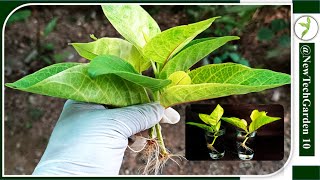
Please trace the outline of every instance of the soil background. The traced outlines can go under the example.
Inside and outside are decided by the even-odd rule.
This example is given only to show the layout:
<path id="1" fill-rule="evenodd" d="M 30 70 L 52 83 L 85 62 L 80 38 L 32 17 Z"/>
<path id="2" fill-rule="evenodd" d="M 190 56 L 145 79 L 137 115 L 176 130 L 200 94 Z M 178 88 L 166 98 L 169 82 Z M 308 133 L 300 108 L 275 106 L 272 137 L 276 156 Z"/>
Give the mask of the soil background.
<path id="1" fill-rule="evenodd" d="M 80 57 L 68 43 L 75 42 L 87 42 L 92 41 L 88 34 L 93 34 L 97 37 L 121 37 L 104 16 L 99 6 L 30 6 L 25 8 L 33 13 L 26 20 L 13 23 L 6 27 L 5 32 L 5 83 L 13 82 L 46 66 L 51 62 L 44 59 L 50 59 L 52 63 L 60 61 L 89 62 L 85 59 Z M 16 175 L 31 174 L 42 156 L 53 128 L 60 115 L 65 100 L 15 90 L 5 87 L 5 106 L 4 125 L 5 145 L 4 170 L 6 175 Z M 279 161 L 196 161 L 178 160 L 180 167 L 170 161 L 161 174 L 168 175 L 176 175 L 191 174 L 195 175 L 268 174 L 279 170 L 287 160 L 290 152 L 291 110 L 291 98 L 290 84 L 281 87 L 261 92 L 227 97 L 199 102 L 200 103 L 239 104 L 281 104 L 284 108 L 285 148 L 284 159 Z M 290 6 L 266 6 L 259 8 L 249 22 L 242 30 L 241 39 L 235 43 L 239 46 L 237 52 L 249 61 L 251 67 L 265 68 L 290 74 L 290 48 L 273 58 L 266 58 L 269 51 L 277 47 L 277 40 L 262 42 L 257 40 L 257 33 L 262 26 L 270 26 L 270 22 L 274 19 L 279 18 L 285 19 L 290 25 Z M 144 6 L 159 24 L 160 28 L 164 30 L 177 25 L 193 23 L 186 10 L 188 6 L 173 6 L 160 7 Z M 163 125 L 163 133 L 166 145 L 172 152 L 183 154 L 185 149 L 185 110 L 187 105 L 173 106 L 181 114 L 181 121 L 175 125 Z M 127 150 L 125 154 L 120 174 L 138 174 L 143 164 L 135 154 Z M 53 18 L 57 18 L 57 23 L 55 28 L 48 36 L 44 36 L 44 28 Z M 44 51 L 37 55 L 33 55 L 38 48 L 49 44 L 54 45 L 52 49 Z M 211 28 L 215 28 L 217 24 L 213 23 Z M 289 27 L 286 31 L 290 32 Z"/>

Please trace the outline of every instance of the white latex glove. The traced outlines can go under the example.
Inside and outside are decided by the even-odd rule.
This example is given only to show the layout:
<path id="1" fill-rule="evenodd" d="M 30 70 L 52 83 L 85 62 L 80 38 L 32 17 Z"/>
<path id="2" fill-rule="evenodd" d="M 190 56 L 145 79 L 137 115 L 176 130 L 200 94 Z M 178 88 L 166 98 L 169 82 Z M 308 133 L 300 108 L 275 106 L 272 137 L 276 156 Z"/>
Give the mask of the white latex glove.
<path id="1" fill-rule="evenodd" d="M 141 131 L 148 129 L 156 124 L 164 117 L 162 121 L 165 123 L 175 123 L 179 121 L 180 117 L 178 113 L 171 108 L 165 110 L 159 103 L 152 103 L 121 108 L 113 109 L 106 109 L 103 105 L 84 103 L 68 100 L 65 104 L 59 119 L 52 133 L 47 147 L 39 163 L 35 169 L 32 175 L 118 175 L 125 150 L 128 144 L 128 137 Z"/>

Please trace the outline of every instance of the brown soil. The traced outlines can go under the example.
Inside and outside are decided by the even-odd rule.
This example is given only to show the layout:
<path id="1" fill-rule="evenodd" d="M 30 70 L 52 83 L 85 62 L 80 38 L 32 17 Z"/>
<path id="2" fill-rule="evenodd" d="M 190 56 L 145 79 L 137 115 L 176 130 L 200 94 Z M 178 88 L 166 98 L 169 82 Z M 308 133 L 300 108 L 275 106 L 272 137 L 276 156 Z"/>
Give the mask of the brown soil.
<path id="1" fill-rule="evenodd" d="M 43 54 L 45 56 L 67 52 L 70 54 L 63 61 L 71 61 L 86 62 L 86 60 L 78 56 L 68 43 L 73 42 L 90 42 L 89 34 L 93 34 L 97 37 L 103 37 L 107 36 L 116 37 L 121 37 L 105 18 L 99 6 L 54 6 L 33 6 L 27 8 L 32 10 L 32 16 L 23 22 L 16 22 L 5 29 L 5 82 L 12 82 L 47 65 L 45 61 L 34 60 L 30 61 L 26 58 L 40 44 L 51 43 L 55 46 L 54 50 Z M 31 174 L 42 155 L 44 151 L 52 130 L 60 114 L 65 100 L 18 91 L 9 88 L 5 88 L 5 167 L 5 174 Z M 274 172 L 281 168 L 288 158 L 290 147 L 290 114 L 291 110 L 290 97 L 290 86 L 282 87 L 262 92 L 216 99 L 200 102 L 205 103 L 235 104 L 240 103 L 263 104 L 280 104 L 284 106 L 285 112 L 285 158 L 281 161 L 254 161 L 250 162 L 236 161 L 202 162 L 180 161 L 180 167 L 170 161 L 164 169 L 162 174 L 193 174 L 197 175 L 220 174 L 266 174 Z M 290 53 L 285 53 L 280 57 L 266 60 L 265 55 L 268 50 L 274 46 L 274 42 L 264 43 L 258 42 L 256 38 L 257 29 L 264 24 L 269 23 L 271 19 L 276 17 L 267 14 L 276 14 L 290 21 L 290 13 L 287 8 L 265 8 L 255 16 L 251 24 L 246 27 L 244 34 L 239 42 L 240 53 L 249 60 L 252 67 L 262 67 L 290 74 Z M 175 125 L 163 125 L 165 141 L 168 148 L 175 153 L 184 152 L 185 147 L 184 122 L 186 104 L 174 107 L 181 115 L 181 121 Z M 175 6 L 169 6 L 160 11 L 155 11 L 153 16 L 163 30 L 173 26 L 188 23 L 186 14 Z M 133 152 L 126 150 L 120 174 L 137 174 L 142 164 Z M 41 38 L 45 25 L 54 17 L 58 17 L 58 22 L 54 31 L 45 38 Z M 150 11 L 151 7 L 145 7 Z"/>

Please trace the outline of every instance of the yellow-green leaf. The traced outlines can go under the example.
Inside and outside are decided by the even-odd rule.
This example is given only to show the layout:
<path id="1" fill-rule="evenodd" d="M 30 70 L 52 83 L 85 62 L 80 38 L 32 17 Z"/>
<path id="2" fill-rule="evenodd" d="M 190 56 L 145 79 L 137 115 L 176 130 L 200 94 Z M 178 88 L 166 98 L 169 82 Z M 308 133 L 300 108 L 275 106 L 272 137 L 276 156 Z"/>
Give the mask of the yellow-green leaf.
<path id="1" fill-rule="evenodd" d="M 219 132 L 221 125 L 221 121 L 219 120 L 217 124 L 214 126 L 214 130 L 215 132 Z"/>
<path id="2" fill-rule="evenodd" d="M 272 117 L 265 115 L 268 114 L 264 111 L 259 112 L 258 110 L 254 110 L 251 115 L 250 118 L 251 116 L 252 121 L 249 127 L 249 132 L 251 133 L 258 130 L 261 127 L 265 125 L 281 119 L 280 117 Z M 253 114 L 255 115 L 252 115 Z"/>
<path id="3" fill-rule="evenodd" d="M 209 115 L 200 113 L 199 116 L 200 119 L 205 123 L 211 126 L 214 125 L 216 125 L 217 122 Z"/>
<path id="4" fill-rule="evenodd" d="M 171 86 L 176 85 L 187 85 L 191 84 L 191 79 L 187 73 L 183 71 L 178 71 L 170 75 L 168 79 L 172 81 Z"/>
<path id="5" fill-rule="evenodd" d="M 209 126 L 204 124 L 192 122 L 187 122 L 186 124 L 198 127 L 203 129 L 208 132 L 214 132 L 214 130 Z"/>
<path id="6" fill-rule="evenodd" d="M 148 88 L 153 91 L 157 91 L 163 88 L 171 83 L 171 82 L 172 81 L 168 80 L 157 79 L 146 76 L 140 74 L 127 62 L 115 56 L 107 55 L 101 55 L 103 56 L 98 56 L 91 61 L 88 68 L 88 72 L 91 77 L 94 78 L 98 77 L 102 75 L 114 74 L 120 77 L 138 85 Z"/>
<path id="7" fill-rule="evenodd" d="M 160 28 L 156 22 L 141 6 L 137 5 L 122 5 L 102 5 L 103 12 L 107 18 L 119 33 L 127 40 L 136 46 L 140 50 L 148 41 L 161 32 Z"/>
<path id="8" fill-rule="evenodd" d="M 88 64 L 74 63 L 59 63 L 44 68 L 13 83 L 7 83 L 6 86 L 16 89 L 29 92 L 50 96 L 80 101 L 118 106 L 125 106 L 149 102 L 148 96 L 144 88 L 140 86 L 114 75 L 107 75 L 98 77 L 94 79 L 90 78 L 88 74 Z"/>
<path id="9" fill-rule="evenodd" d="M 169 60 L 172 57 L 191 41 L 199 34 L 208 28 L 217 17 L 215 17 L 206 20 L 191 24 L 187 25 L 179 26 L 168 29 L 157 35 L 148 42 L 145 46 L 142 51 L 146 58 L 162 64 Z"/>
<path id="10" fill-rule="evenodd" d="M 176 55 L 166 63 L 160 74 L 160 78 L 164 79 L 174 72 L 179 71 L 185 71 L 191 68 L 192 66 L 205 57 L 213 51 L 217 49 L 225 44 L 230 41 L 239 39 L 239 37 L 235 36 L 224 36 L 226 37 L 212 38 L 206 38 L 194 40 L 189 43 L 186 48 L 183 49 Z"/>
<path id="11" fill-rule="evenodd" d="M 290 84 L 290 75 L 285 74 L 263 69 L 254 69 L 242 65 L 230 63 L 220 64 L 207 65 L 193 70 L 188 74 L 192 80 L 192 85 L 178 85 L 167 88 L 161 95 L 160 101 L 163 106 L 168 107 L 178 104 L 214 98 L 238 94 L 244 94 L 252 92 L 257 92 L 287 84 Z"/>
<path id="12" fill-rule="evenodd" d="M 101 38 L 97 40 L 92 42 L 86 43 L 72 43 L 72 45 L 80 55 L 81 56 L 89 60 L 91 60 L 100 55 L 111 55 L 116 56 L 128 62 L 139 72 L 141 72 L 149 68 L 151 64 L 150 63 L 149 61 L 145 60 L 138 50 L 137 50 L 135 46 L 129 42 L 118 38 Z"/>
<path id="13" fill-rule="evenodd" d="M 210 113 L 210 117 L 214 119 L 215 123 L 214 125 L 218 124 L 217 123 L 221 118 L 224 112 L 224 109 L 218 104 L 211 114 Z"/>
<path id="14" fill-rule="evenodd" d="M 248 132 L 247 128 L 247 124 L 245 120 L 240 119 L 236 117 L 222 117 L 221 119 L 226 122 L 231 124 L 247 132 Z"/>
<path id="15" fill-rule="evenodd" d="M 266 116 L 267 113 L 264 111 L 259 112 L 258 110 L 253 110 L 250 116 L 251 120 L 254 121 L 257 119 L 261 116 Z"/>

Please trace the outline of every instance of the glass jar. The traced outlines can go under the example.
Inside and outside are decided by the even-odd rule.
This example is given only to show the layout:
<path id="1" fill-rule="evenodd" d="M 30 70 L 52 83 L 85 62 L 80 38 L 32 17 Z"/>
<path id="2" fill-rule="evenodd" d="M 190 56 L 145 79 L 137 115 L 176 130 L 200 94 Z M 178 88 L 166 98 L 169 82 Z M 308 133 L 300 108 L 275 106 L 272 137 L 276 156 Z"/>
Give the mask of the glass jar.
<path id="1" fill-rule="evenodd" d="M 238 157 L 242 160 L 251 160 L 254 156 L 254 150 L 251 148 L 254 142 L 256 134 L 256 132 L 253 132 L 249 134 L 246 132 L 242 130 L 237 130 L 237 137 L 236 135 L 237 143 L 237 147 Z"/>
<path id="2" fill-rule="evenodd" d="M 225 148 L 223 143 L 224 133 L 225 135 L 225 130 L 222 126 L 221 129 L 217 132 L 210 132 L 206 131 L 205 136 L 208 150 L 210 158 L 215 160 L 223 158 L 225 154 Z"/>

